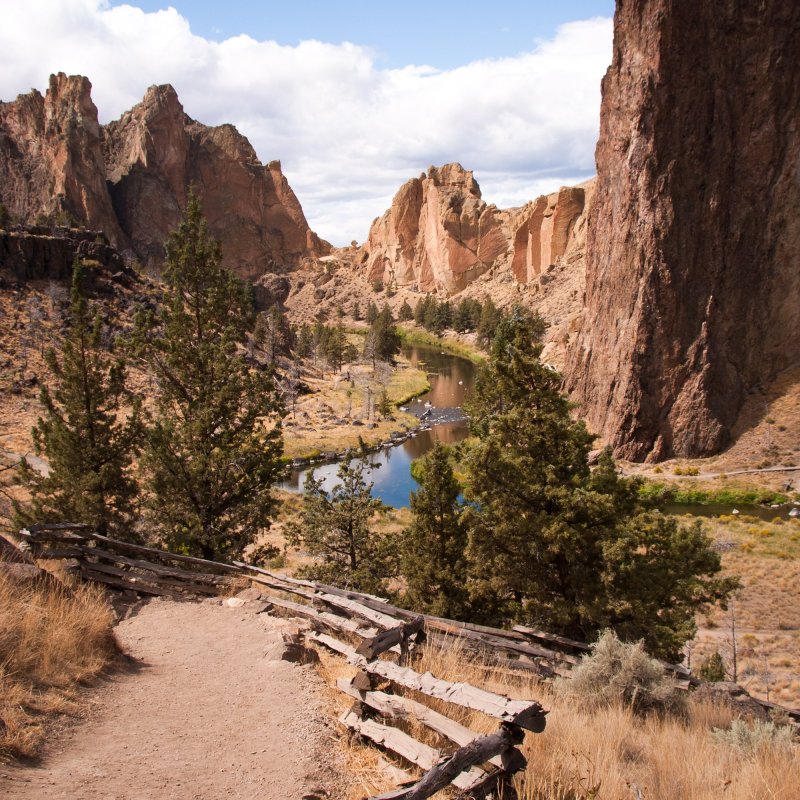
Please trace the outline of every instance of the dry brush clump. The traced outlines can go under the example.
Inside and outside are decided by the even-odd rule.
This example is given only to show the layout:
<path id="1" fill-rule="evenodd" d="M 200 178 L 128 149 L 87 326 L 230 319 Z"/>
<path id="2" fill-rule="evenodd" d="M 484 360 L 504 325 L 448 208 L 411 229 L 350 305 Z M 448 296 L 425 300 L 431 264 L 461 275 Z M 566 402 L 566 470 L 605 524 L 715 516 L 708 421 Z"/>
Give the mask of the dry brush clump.
<path id="1" fill-rule="evenodd" d="M 84 584 L 71 589 L 54 581 L 15 581 L 0 572 L 0 758 L 34 756 L 44 741 L 47 723 L 53 714 L 74 711 L 75 688 L 80 684 L 98 675 L 118 652 L 112 632 L 114 615 L 99 587 Z"/>

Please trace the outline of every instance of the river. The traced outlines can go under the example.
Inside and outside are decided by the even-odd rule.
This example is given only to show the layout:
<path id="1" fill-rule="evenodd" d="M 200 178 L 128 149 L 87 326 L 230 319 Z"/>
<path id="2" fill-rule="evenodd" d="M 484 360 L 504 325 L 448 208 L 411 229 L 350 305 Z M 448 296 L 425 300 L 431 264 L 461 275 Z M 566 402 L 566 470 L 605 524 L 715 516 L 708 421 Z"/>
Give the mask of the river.
<path id="1" fill-rule="evenodd" d="M 409 410 L 420 416 L 426 411 L 429 402 L 434 421 L 429 430 L 420 431 L 401 443 L 384 448 L 368 455 L 368 460 L 374 467 L 368 478 L 374 483 L 373 494 L 392 508 L 408 507 L 410 493 L 418 487 L 410 471 L 411 463 L 432 448 L 436 440 L 451 445 L 468 436 L 468 423 L 466 419 L 436 424 L 436 418 L 458 417 L 468 394 L 473 387 L 477 368 L 473 362 L 435 347 L 405 345 L 401 351 L 409 361 L 427 372 L 432 389 L 409 404 Z M 663 505 L 661 511 L 667 514 L 701 516 L 716 516 L 733 513 L 733 505 L 711 504 L 686 504 L 672 503 Z M 776 517 L 788 519 L 793 506 L 770 507 L 740 504 L 737 508 L 741 514 L 770 520 Z M 292 471 L 279 487 L 294 492 L 301 492 L 310 469 Z M 330 489 L 335 485 L 338 462 L 313 467 L 316 476 L 323 478 L 325 488 Z"/>
<path id="2" fill-rule="evenodd" d="M 367 459 L 374 467 L 368 478 L 373 482 L 373 495 L 380 498 L 385 504 L 395 508 L 408 506 L 410 493 L 418 487 L 410 473 L 411 462 L 430 450 L 437 441 L 452 445 L 468 435 L 468 421 L 462 418 L 457 421 L 432 424 L 429 430 L 421 430 L 403 442 L 370 454 Z M 430 346 L 406 345 L 401 352 L 411 363 L 427 372 L 431 389 L 409 404 L 409 410 L 420 417 L 430 407 L 432 417 L 461 417 L 460 410 L 474 383 L 476 367 L 471 361 Z M 338 462 L 313 467 L 314 475 L 323 479 L 325 488 L 330 489 L 335 485 Z M 302 491 L 309 469 L 292 471 L 280 488 L 295 492 Z"/>

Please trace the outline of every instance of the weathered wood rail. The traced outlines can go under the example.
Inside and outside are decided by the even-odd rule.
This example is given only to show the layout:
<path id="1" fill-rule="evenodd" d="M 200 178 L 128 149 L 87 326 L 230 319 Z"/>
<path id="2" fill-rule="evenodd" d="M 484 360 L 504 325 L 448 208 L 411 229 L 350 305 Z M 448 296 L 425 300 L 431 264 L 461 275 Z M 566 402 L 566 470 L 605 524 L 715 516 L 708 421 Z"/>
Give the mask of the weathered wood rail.
<path id="1" fill-rule="evenodd" d="M 545 729 L 546 712 L 535 700 L 515 700 L 466 683 L 454 683 L 413 669 L 413 655 L 423 641 L 464 648 L 500 669 L 533 673 L 544 679 L 567 675 L 589 649 L 589 645 L 522 625 L 504 630 L 420 614 L 396 607 L 383 598 L 284 575 L 242 563 L 224 564 L 112 539 L 95 533 L 85 525 L 34 525 L 18 533 L 24 562 L 32 564 L 32 559 L 62 559 L 65 567 L 84 579 L 141 594 L 181 599 L 228 594 L 247 583 L 256 588 L 269 613 L 302 618 L 310 624 L 307 642 L 343 656 L 357 671 L 353 678 L 339 680 L 336 687 L 355 702 L 339 719 L 355 735 L 369 740 L 425 771 L 423 778 L 374 800 L 397 798 L 421 800 L 452 784 L 466 797 L 485 798 L 502 791 L 504 798 L 516 797 L 510 778 L 526 764 L 518 748 L 526 732 L 539 733 Z M 442 707 L 474 712 L 495 720 L 499 728 L 484 737 L 421 700 L 435 701 Z M 683 665 L 664 664 L 683 688 L 699 683 Z M 783 708 L 796 725 L 800 723 L 800 711 Z M 757 700 L 767 710 L 780 707 Z M 419 729 L 427 732 L 420 741 Z"/>

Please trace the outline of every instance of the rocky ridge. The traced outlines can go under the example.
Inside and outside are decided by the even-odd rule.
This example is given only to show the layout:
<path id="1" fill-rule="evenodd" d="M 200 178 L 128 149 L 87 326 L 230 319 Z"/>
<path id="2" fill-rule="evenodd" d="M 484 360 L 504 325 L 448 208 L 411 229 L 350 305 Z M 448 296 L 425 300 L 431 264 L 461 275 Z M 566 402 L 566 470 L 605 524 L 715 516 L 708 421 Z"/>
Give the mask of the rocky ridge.
<path id="1" fill-rule="evenodd" d="M 756 11 L 733 0 L 691 7 L 659 0 L 636 3 L 619 0 L 615 17 L 613 60 L 603 82 L 600 137 L 597 147 L 597 190 L 589 221 L 585 311 L 582 328 L 569 350 L 566 385 L 579 402 L 589 427 L 613 445 L 618 456 L 634 460 L 706 456 L 726 446 L 744 401 L 800 359 L 800 132 L 800 82 L 795 78 L 800 70 L 800 6 L 790 0 L 769 0 Z"/>
<path id="2" fill-rule="evenodd" d="M 310 230 L 298 201 L 276 160 L 263 167 L 248 140 L 231 125 L 205 126 L 186 115 L 172 86 L 151 86 L 141 103 L 107 126 L 100 126 L 87 77 L 52 75 L 44 98 L 37 90 L 0 105 L 0 200 L 14 219 L 28 224 L 45 219 L 102 231 L 122 253 L 153 270 L 160 268 L 166 236 L 179 219 L 190 186 L 194 187 L 203 204 L 211 232 L 222 241 L 225 264 L 246 279 L 295 267 L 303 258 L 325 255 L 331 248 Z"/>
<path id="3" fill-rule="evenodd" d="M 362 255 L 368 279 L 394 286 L 409 286 L 421 292 L 442 291 L 448 294 L 458 293 L 490 271 L 510 271 L 518 283 L 527 284 L 582 247 L 585 239 L 584 212 L 586 187 L 565 187 L 553 194 L 541 197 L 519 209 L 501 210 L 483 201 L 480 188 L 472 173 L 455 162 L 438 167 L 431 167 L 418 178 L 411 179 L 400 188 L 385 214 L 373 222 Z"/>

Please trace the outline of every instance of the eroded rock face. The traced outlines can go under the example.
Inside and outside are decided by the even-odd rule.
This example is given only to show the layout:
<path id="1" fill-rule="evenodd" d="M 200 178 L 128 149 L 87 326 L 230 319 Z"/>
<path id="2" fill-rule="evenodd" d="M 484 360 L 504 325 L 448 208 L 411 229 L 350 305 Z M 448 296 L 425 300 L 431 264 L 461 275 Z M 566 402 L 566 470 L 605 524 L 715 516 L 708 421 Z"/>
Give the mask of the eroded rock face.
<path id="1" fill-rule="evenodd" d="M 231 125 L 208 127 L 187 117 L 172 86 L 150 87 L 141 103 L 108 126 L 100 126 L 88 78 L 59 74 L 52 77 L 45 97 L 35 90 L 8 103 L 0 103 L 0 199 L 15 220 L 30 224 L 43 216 L 62 223 L 72 221 L 91 230 L 102 230 L 114 246 L 135 256 L 143 265 L 157 270 L 162 264 L 165 238 L 181 217 L 190 185 L 197 187 L 212 234 L 222 240 L 224 264 L 248 280 L 268 272 L 290 269 L 306 256 L 315 257 L 326 254 L 331 248 L 310 230 L 302 210 L 277 161 L 262 166 L 248 140 Z"/>
<path id="2" fill-rule="evenodd" d="M 584 187 L 563 188 L 554 194 L 543 196 L 521 208 L 505 211 L 486 204 L 472 173 L 456 163 L 431 168 L 427 173 L 404 184 L 396 194 L 389 210 L 373 223 L 364 248 L 368 278 L 404 286 L 414 285 L 421 291 L 443 290 L 452 294 L 460 291 L 490 269 L 511 270 L 519 283 L 530 283 L 575 247 L 582 225 L 585 196 Z"/>
<path id="3" fill-rule="evenodd" d="M 745 397 L 800 358 L 800 46 L 800 5 L 790 0 L 768 0 L 756 8 L 730 0 L 709 4 L 677 4 L 663 0 L 617 1 L 613 62 L 604 79 L 600 137 L 597 148 L 597 192 L 589 222 L 585 316 L 567 361 L 567 385 L 581 405 L 590 427 L 614 446 L 617 455 L 636 460 L 708 455 L 724 447 Z"/>
<path id="4" fill-rule="evenodd" d="M 302 257 L 323 255 L 330 249 L 311 232 L 302 210 L 276 160 L 263 167 L 248 140 L 229 124 L 210 128 L 187 117 L 172 86 L 151 86 L 141 103 L 105 127 L 105 161 L 112 201 L 121 224 L 140 260 L 149 267 L 158 269 L 163 261 L 163 246 L 168 234 L 179 220 L 191 185 L 199 195 L 211 233 L 222 241 L 225 264 L 242 277 L 253 279 L 267 272 L 295 266 Z"/>
<path id="5" fill-rule="evenodd" d="M 102 145 L 103 136 L 96 109 L 91 97 L 91 84 L 87 78 L 60 73 L 51 77 L 45 97 L 35 90 L 10 102 L 0 102 L 0 200 L 18 221 L 30 224 L 44 216 L 62 222 L 72 221 L 90 228 L 103 230 L 115 245 L 124 246 L 126 241 L 117 223 L 106 187 Z"/>

